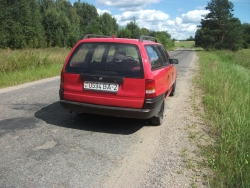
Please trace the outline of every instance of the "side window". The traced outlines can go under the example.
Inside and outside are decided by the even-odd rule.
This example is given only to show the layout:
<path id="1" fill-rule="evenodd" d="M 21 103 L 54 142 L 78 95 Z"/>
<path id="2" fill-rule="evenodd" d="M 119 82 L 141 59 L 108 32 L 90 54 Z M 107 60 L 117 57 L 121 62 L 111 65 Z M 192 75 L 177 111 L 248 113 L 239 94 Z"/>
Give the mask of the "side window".
<path id="1" fill-rule="evenodd" d="M 166 52 L 166 50 L 161 46 L 157 46 L 157 48 L 159 51 L 163 60 L 164 64 L 164 66 L 166 66 L 170 65 L 170 62 L 169 57 Z"/>
<path id="2" fill-rule="evenodd" d="M 147 45 L 149 46 L 145 46 L 150 62 L 152 71 L 154 69 L 155 69 L 159 68 L 163 66 L 163 62 L 161 56 L 161 55 L 158 50 L 157 50 L 155 46 L 153 46 Z"/>

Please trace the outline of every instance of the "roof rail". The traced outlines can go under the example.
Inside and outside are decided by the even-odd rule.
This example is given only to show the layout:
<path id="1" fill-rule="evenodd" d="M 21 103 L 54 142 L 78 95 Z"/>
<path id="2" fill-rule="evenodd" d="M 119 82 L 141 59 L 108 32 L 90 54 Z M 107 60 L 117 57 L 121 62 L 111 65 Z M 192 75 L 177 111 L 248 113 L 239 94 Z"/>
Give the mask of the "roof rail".
<path id="1" fill-rule="evenodd" d="M 144 35 L 140 36 L 139 42 L 143 42 L 144 37 L 146 40 L 147 38 L 150 39 L 154 39 L 156 43 L 157 42 L 159 41 L 154 37 L 150 36 L 142 36 Z"/>
<path id="2" fill-rule="evenodd" d="M 102 35 L 94 34 L 86 34 L 83 39 L 85 39 L 91 37 L 100 37 L 107 38 L 111 38 L 111 36 Z"/>

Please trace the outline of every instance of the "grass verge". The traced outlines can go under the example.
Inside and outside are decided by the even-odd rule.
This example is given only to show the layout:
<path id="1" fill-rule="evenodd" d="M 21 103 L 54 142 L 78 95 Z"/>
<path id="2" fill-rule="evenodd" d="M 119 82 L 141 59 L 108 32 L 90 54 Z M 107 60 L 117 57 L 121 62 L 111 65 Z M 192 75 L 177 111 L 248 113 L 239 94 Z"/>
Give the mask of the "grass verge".
<path id="1" fill-rule="evenodd" d="M 178 48 L 194 48 L 195 44 L 195 42 L 193 41 L 178 41 L 180 42 L 175 42 L 175 47 Z"/>
<path id="2" fill-rule="evenodd" d="M 68 53 L 69 53 L 69 49 L 61 48 L 55 48 L 51 49 L 37 49 L 15 50 L 0 50 L 0 88 L 11 86 L 24 83 L 54 76 L 59 75 L 64 62 Z"/>
<path id="3" fill-rule="evenodd" d="M 223 51 L 207 52 L 203 51 L 197 52 L 200 64 L 198 79 L 196 79 L 197 86 L 201 88 L 203 92 L 202 102 L 206 111 L 205 112 L 205 118 L 210 127 L 210 131 L 215 143 L 202 148 L 207 158 L 206 165 L 212 169 L 214 173 L 208 177 L 211 187 L 225 187 L 229 188 L 240 187 L 245 188 L 250 187 L 250 104 L 250 61 L 250 49 L 238 51 L 237 53 L 228 51 Z"/>

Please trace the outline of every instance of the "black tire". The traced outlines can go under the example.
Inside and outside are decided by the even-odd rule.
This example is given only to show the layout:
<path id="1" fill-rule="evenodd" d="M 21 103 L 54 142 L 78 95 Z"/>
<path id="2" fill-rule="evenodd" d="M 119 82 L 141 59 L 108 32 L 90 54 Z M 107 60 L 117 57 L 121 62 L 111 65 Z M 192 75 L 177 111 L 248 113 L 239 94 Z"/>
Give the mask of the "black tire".
<path id="1" fill-rule="evenodd" d="M 176 80 L 173 85 L 172 92 L 171 90 L 170 96 L 174 96 L 175 95 L 176 85 Z"/>
<path id="2" fill-rule="evenodd" d="M 164 113 L 165 107 L 165 103 L 163 100 L 159 113 L 151 118 L 151 123 L 154 125 L 158 126 L 162 124 L 164 119 Z"/>

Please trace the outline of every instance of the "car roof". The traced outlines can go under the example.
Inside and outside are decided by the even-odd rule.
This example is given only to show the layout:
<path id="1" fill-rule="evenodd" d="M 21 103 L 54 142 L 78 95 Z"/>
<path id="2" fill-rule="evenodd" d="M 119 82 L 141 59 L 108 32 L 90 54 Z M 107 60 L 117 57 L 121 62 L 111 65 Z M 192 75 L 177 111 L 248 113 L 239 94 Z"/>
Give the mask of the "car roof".
<path id="1" fill-rule="evenodd" d="M 109 42 L 122 43 L 139 44 L 137 43 L 150 44 L 160 44 L 155 37 L 147 36 L 140 36 L 140 39 L 121 38 L 116 38 L 113 34 L 112 38 L 111 36 L 100 35 L 92 34 L 88 34 L 84 36 L 84 38 L 80 41 L 83 42 Z M 147 38 L 152 39 L 156 40 L 154 41 L 148 40 L 144 40 L 144 38 L 147 39 Z M 90 37 L 92 38 L 89 38 Z"/>

